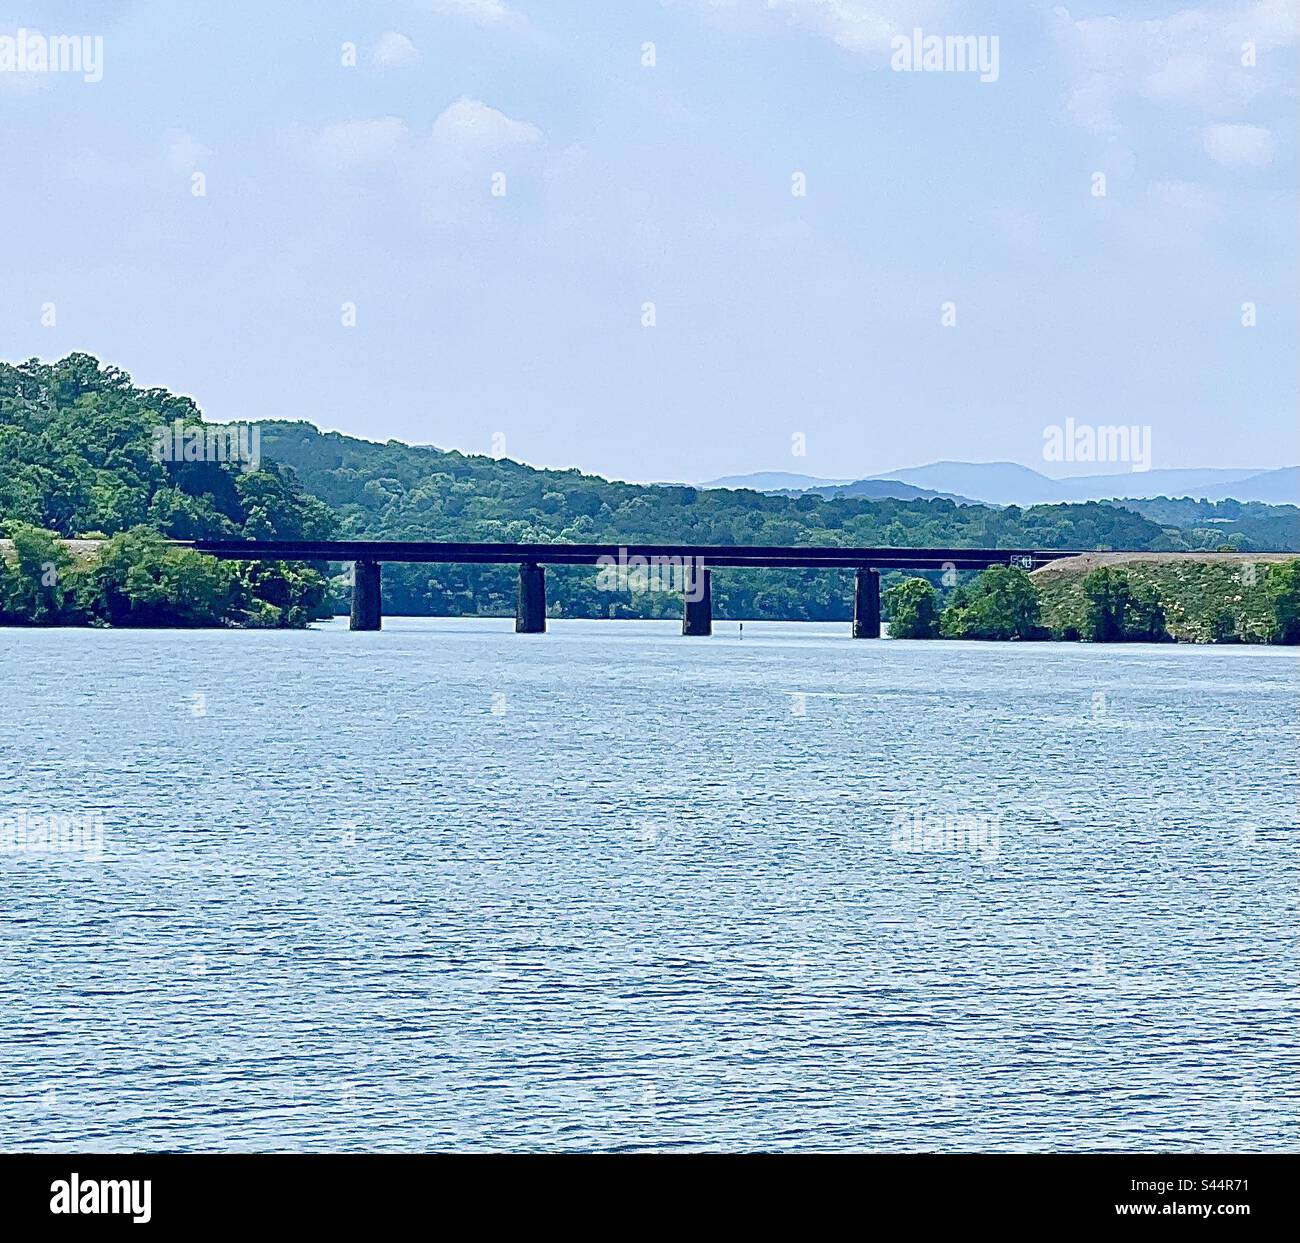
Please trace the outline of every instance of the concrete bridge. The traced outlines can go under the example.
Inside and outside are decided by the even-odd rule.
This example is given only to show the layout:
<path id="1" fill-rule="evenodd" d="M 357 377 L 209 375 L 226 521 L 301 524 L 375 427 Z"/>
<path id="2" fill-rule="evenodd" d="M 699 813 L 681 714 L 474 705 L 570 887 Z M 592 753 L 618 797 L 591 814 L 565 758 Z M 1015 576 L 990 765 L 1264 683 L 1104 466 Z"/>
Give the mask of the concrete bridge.
<path id="1" fill-rule="evenodd" d="M 406 541 L 240 541 L 198 540 L 173 542 L 222 559 L 353 562 L 354 567 L 351 630 L 378 630 L 381 626 L 381 567 L 383 562 L 513 564 L 520 566 L 515 631 L 540 634 L 546 630 L 545 565 L 588 565 L 612 571 L 649 571 L 674 575 L 684 600 L 683 635 L 709 635 L 712 628 L 711 573 L 714 568 L 854 569 L 856 573 L 852 632 L 855 639 L 881 637 L 880 571 L 890 569 L 983 569 L 995 565 L 1014 565 L 1029 569 L 1079 553 L 1065 550 L 948 548 L 877 548 L 653 544 L 491 543 Z"/>

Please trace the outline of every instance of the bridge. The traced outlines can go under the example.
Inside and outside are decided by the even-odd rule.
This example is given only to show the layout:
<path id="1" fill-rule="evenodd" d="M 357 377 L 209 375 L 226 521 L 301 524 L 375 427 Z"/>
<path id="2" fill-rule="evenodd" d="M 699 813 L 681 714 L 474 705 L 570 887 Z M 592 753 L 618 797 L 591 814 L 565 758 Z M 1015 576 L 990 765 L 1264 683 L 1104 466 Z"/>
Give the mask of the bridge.
<path id="1" fill-rule="evenodd" d="M 852 569 L 856 570 L 852 634 L 856 639 L 881 637 L 880 571 L 897 569 L 934 570 L 984 569 L 998 564 L 1031 569 L 1056 559 L 1079 555 L 1077 551 L 1022 549 L 762 546 L 673 544 L 477 543 L 414 541 L 290 540 L 197 540 L 172 542 L 219 559 L 350 562 L 354 565 L 350 628 L 367 632 L 382 628 L 381 571 L 382 563 L 518 564 L 519 574 L 515 630 L 520 633 L 543 633 L 546 628 L 545 565 L 596 566 L 611 572 L 667 572 L 684 598 L 683 635 L 700 636 L 712 633 L 711 573 L 714 568 Z"/>

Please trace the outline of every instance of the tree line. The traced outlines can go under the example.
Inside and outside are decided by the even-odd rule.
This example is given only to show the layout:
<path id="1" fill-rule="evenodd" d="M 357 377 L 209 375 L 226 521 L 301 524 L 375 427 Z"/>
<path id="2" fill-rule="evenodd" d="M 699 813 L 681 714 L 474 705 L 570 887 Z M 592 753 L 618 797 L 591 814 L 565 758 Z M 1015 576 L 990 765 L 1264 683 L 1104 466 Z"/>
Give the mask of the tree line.
<path id="1" fill-rule="evenodd" d="M 955 586 L 945 601 L 932 583 L 921 577 L 908 577 L 886 589 L 881 600 L 893 639 L 1076 640 L 1095 642 L 1171 642 L 1166 612 L 1167 602 L 1153 584 L 1140 581 L 1123 568 L 1112 566 L 1097 567 L 1082 577 L 1077 605 L 1051 624 L 1044 624 L 1041 592 L 1032 575 L 1011 566 L 993 566 L 979 574 L 972 583 Z M 1263 628 L 1244 630 L 1230 610 L 1220 607 L 1214 611 L 1210 639 L 1219 643 L 1254 641 L 1284 644 L 1300 644 L 1300 559 L 1269 564 L 1259 585 L 1267 611 Z"/>

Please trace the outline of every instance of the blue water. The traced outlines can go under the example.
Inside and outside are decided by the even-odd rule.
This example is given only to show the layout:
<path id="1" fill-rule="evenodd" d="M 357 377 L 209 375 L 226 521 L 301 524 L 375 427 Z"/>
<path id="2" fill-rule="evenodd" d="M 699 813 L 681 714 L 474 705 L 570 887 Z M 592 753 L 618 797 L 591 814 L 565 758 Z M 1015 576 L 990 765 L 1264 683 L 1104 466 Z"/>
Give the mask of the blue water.
<path id="1" fill-rule="evenodd" d="M 673 623 L 553 622 L 548 636 L 515 636 L 503 621 L 388 619 L 382 634 L 351 634 L 338 622 L 307 633 L 0 631 L 0 815 L 101 812 L 103 853 L 1 852 L 0 1145 L 9 1149 L 331 1150 L 380 1149 L 1294 1150 L 1300 1141 L 1296 962 L 1299 667 L 1294 649 L 851 642 L 843 625 L 722 624 L 712 640 L 680 639 Z M 947 826 L 966 815 L 993 829 L 970 845 L 900 850 L 897 823 Z"/>

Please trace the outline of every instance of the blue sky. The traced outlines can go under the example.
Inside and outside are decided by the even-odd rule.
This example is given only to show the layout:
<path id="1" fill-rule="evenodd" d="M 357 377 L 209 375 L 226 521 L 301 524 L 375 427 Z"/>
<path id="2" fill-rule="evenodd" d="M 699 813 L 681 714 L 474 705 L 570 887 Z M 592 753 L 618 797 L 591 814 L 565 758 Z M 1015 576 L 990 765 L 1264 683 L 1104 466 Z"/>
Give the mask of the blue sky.
<path id="1" fill-rule="evenodd" d="M 370 3 L 0 3 L 0 33 L 102 34 L 104 77 L 0 72 L 0 145 L 8 174 L 0 203 L 0 356 L 53 358 L 77 348 L 126 368 L 138 382 L 192 394 L 211 419 L 298 418 L 379 440 L 390 437 L 640 480 L 699 480 L 753 469 L 853 478 L 942 458 L 1016 461 L 1059 475 L 1073 468 L 1043 461 L 1044 428 L 1063 422 L 1151 425 L 1152 466 L 1284 466 L 1299 461 L 1297 278 L 1297 6 L 1295 0 L 1196 5 L 871 0 L 376 0 Z M 914 30 L 999 37 L 999 76 L 891 71 L 890 37 Z"/>

